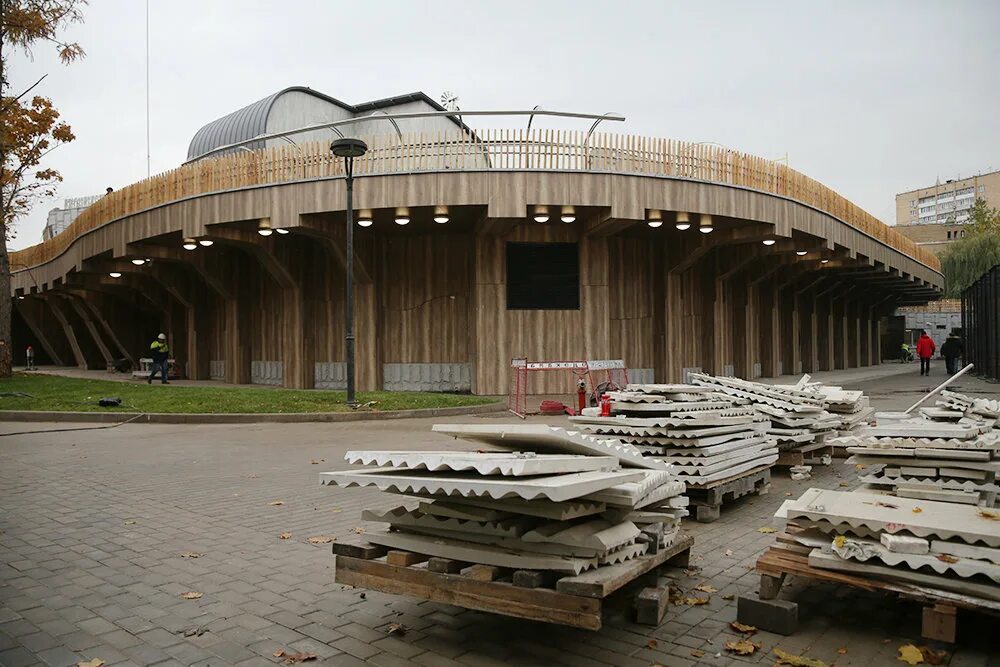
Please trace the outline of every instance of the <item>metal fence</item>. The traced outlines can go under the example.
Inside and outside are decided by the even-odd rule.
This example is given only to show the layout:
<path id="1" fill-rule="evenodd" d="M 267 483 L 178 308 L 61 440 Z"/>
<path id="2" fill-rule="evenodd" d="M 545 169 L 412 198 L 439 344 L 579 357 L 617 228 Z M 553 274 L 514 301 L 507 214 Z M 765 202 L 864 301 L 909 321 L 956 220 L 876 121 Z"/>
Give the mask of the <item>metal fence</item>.
<path id="1" fill-rule="evenodd" d="M 1000 265 L 996 265 L 962 293 L 962 316 L 967 362 L 975 365 L 974 371 L 977 375 L 990 379 L 1000 381 Z"/>

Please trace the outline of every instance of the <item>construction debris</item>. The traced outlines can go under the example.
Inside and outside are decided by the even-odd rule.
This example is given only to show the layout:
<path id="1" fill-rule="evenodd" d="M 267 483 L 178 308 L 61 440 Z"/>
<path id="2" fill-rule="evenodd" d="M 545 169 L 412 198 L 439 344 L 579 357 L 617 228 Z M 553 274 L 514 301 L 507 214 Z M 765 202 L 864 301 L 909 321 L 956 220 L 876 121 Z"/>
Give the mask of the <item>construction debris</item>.
<path id="1" fill-rule="evenodd" d="M 667 465 L 645 457 L 631 445 L 545 426 L 527 425 L 435 425 L 434 431 L 479 443 L 483 442 L 515 450 L 511 452 L 387 451 L 350 451 L 345 458 L 353 464 L 374 464 L 382 467 L 320 473 L 320 483 L 342 486 L 374 486 L 383 491 L 417 497 L 423 501 L 413 507 L 400 506 L 388 511 L 365 510 L 361 518 L 388 525 L 384 530 L 366 529 L 364 535 L 371 544 L 460 563 L 569 575 L 628 561 L 670 546 L 677 536 L 681 518 L 687 514 L 684 484 L 666 470 Z M 552 453 L 538 454 L 530 449 L 541 449 Z"/>
<path id="2" fill-rule="evenodd" d="M 1000 470 L 1000 432 L 997 428 L 998 401 L 971 398 L 944 390 L 936 407 L 921 407 L 919 417 L 903 413 L 878 413 L 876 426 L 860 429 L 850 437 L 836 438 L 833 442 L 846 448 L 851 457 L 847 462 L 856 464 L 865 491 L 903 497 L 992 507 L 996 504 L 998 492 L 997 474 Z"/>
<path id="3" fill-rule="evenodd" d="M 886 501 L 868 493 L 810 489 L 798 499 L 786 501 L 774 516 L 786 527 L 777 547 L 807 552 L 810 567 L 856 574 L 882 580 L 898 581 L 982 600 L 995 608 L 1000 598 L 1000 522 L 990 521 L 980 509 L 960 504 L 899 498 Z"/>

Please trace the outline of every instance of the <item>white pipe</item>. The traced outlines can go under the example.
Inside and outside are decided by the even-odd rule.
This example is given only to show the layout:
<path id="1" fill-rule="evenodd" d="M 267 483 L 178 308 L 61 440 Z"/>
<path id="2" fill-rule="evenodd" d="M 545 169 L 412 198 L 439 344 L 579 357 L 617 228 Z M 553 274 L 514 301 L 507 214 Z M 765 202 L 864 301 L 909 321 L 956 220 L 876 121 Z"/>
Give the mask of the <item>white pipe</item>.
<path id="1" fill-rule="evenodd" d="M 957 373 L 941 384 L 907 409 L 905 413 L 910 413 L 924 402 L 949 385 L 961 376 L 973 368 L 974 364 L 969 364 L 962 369 Z"/>

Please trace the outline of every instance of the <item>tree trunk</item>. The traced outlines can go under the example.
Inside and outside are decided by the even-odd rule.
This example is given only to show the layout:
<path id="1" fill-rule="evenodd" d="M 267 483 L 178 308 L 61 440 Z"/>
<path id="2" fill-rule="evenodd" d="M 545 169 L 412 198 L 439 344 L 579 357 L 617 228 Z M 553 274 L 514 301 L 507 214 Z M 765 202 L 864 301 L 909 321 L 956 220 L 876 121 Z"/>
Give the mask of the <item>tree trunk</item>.
<path id="1" fill-rule="evenodd" d="M 4 228 L 0 237 L 0 378 L 10 378 L 12 373 L 12 340 L 11 336 L 12 322 L 11 278 L 6 236 L 6 229 Z"/>

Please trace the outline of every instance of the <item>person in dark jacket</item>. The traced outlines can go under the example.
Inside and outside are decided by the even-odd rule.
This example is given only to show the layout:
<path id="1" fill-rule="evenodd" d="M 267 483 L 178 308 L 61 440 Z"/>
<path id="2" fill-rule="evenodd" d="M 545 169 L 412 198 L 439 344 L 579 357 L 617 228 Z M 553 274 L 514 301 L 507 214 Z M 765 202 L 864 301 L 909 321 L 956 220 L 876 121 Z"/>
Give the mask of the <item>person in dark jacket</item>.
<path id="1" fill-rule="evenodd" d="M 959 365 L 958 361 L 964 356 L 964 347 L 960 339 L 954 334 L 950 334 L 941 347 L 941 354 L 945 358 L 948 375 L 954 375 L 959 369 Z"/>
<path id="2" fill-rule="evenodd" d="M 916 344 L 917 355 L 920 359 L 921 367 L 920 375 L 930 375 L 930 362 L 936 348 L 934 341 L 929 336 L 926 331 L 922 331 L 921 335 Z"/>
<path id="3" fill-rule="evenodd" d="M 168 362 L 169 350 L 165 333 L 160 333 L 155 341 L 151 344 L 150 348 L 152 360 L 152 369 L 147 381 L 150 385 L 159 370 L 161 372 L 162 384 L 169 384 L 168 379 Z"/>

